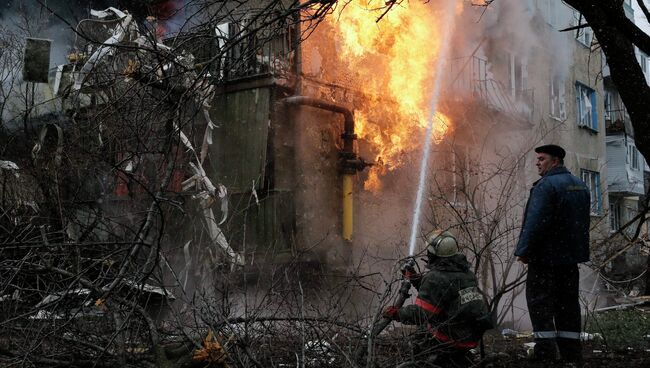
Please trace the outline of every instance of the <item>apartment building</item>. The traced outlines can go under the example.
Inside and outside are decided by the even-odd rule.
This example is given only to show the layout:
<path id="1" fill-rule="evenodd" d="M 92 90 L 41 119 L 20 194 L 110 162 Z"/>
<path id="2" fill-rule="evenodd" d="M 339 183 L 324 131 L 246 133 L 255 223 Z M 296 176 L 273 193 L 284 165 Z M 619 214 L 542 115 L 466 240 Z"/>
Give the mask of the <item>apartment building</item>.
<path id="1" fill-rule="evenodd" d="M 608 65 L 603 66 L 603 75 L 605 86 L 604 104 L 607 133 L 607 149 L 609 174 L 608 179 L 608 194 L 610 202 L 609 210 L 611 231 L 615 232 L 635 217 L 639 211 L 641 206 L 640 199 L 645 193 L 644 172 L 647 166 L 645 160 L 636 147 L 634 141 L 634 132 L 629 115 L 622 102 L 616 87 L 612 83 Z M 647 74 L 648 57 L 637 49 L 637 57 L 643 71 Z M 626 16 L 634 22 L 634 11 L 629 0 L 624 2 Z M 636 230 L 636 226 L 627 226 L 625 234 L 629 236 Z"/>
<path id="2" fill-rule="evenodd" d="M 549 135 L 542 141 L 549 142 L 554 141 L 567 148 L 567 157 L 564 162 L 574 175 L 581 177 L 590 188 L 592 201 L 592 240 L 597 241 L 607 235 L 609 224 L 606 220 L 608 205 L 606 181 L 608 168 L 605 143 L 606 131 L 604 106 L 602 101 L 604 94 L 604 84 L 599 74 L 604 56 L 594 51 L 597 47 L 592 31 L 588 27 L 564 32 L 559 31 L 585 22 L 578 12 L 561 2 L 545 0 L 535 2 L 538 13 L 543 19 L 545 24 L 540 25 L 551 41 L 546 44 L 545 54 L 548 59 L 547 72 L 548 97 L 541 102 L 543 112 L 538 118 L 549 122 L 546 131 Z"/>
<path id="3" fill-rule="evenodd" d="M 613 98 L 610 81 L 603 74 L 604 56 L 598 50 L 597 41 L 588 27 L 581 27 L 566 31 L 561 31 L 585 23 L 579 13 L 562 2 L 551 0 L 531 0 L 520 2 L 493 2 L 481 20 L 486 23 L 484 32 L 486 36 L 471 56 L 484 61 L 484 74 L 473 71 L 467 74 L 474 77 L 476 85 L 487 85 L 482 81 L 494 79 L 500 88 L 474 88 L 473 96 L 478 96 L 488 108 L 499 110 L 511 117 L 519 116 L 521 129 L 514 131 L 510 125 L 507 144 L 513 155 L 519 154 L 524 164 L 514 173 L 517 182 L 511 196 L 523 207 L 531 185 L 538 179 L 533 148 L 543 144 L 558 144 L 566 149 L 565 166 L 586 183 L 591 193 L 591 241 L 599 249 L 594 249 L 593 259 L 601 259 L 606 254 L 607 240 L 610 234 L 610 202 L 618 203 L 617 198 L 631 196 L 630 192 L 612 195 L 610 178 L 617 173 L 618 168 L 611 165 L 613 155 L 625 163 L 628 156 L 627 145 L 620 152 L 609 149 L 614 143 L 608 129 L 615 109 L 606 103 Z M 511 320 L 518 328 L 527 328 L 527 318 L 522 294 L 515 292 L 510 301 L 504 301 L 500 312 L 505 320 Z M 619 189 L 643 193 L 643 174 L 640 170 L 636 184 Z M 635 168 L 643 168 L 642 159 L 636 150 L 629 149 L 629 160 L 636 160 Z M 507 100 L 514 110 L 501 108 L 493 101 Z M 599 278 L 585 269 L 582 276 L 594 282 Z M 501 277 L 514 278 L 521 270 L 516 270 Z M 516 243 L 517 228 L 510 228 L 515 238 L 511 242 Z M 509 212 L 523 211 L 512 204 Z M 495 149 L 501 149 L 495 140 Z"/>
<path id="4" fill-rule="evenodd" d="M 592 238 L 596 241 L 609 235 L 608 162 L 606 147 L 606 123 L 613 112 L 611 107 L 606 107 L 605 99 L 613 97 L 605 92 L 608 80 L 602 78 L 603 55 L 597 51 L 597 41 L 589 27 L 559 32 L 585 22 L 580 14 L 562 2 L 547 0 L 531 0 L 522 2 L 493 3 L 493 24 L 508 23 L 513 30 L 507 33 L 495 31 L 496 26 L 488 24 L 485 39 L 472 55 L 485 64 L 478 77 L 474 77 L 476 85 L 485 85 L 484 80 L 494 79 L 500 88 L 478 88 L 479 92 L 473 95 L 482 97 L 490 107 L 505 111 L 492 101 L 507 100 L 517 114 L 526 121 L 528 127 L 518 133 L 525 142 L 518 147 L 529 152 L 537 145 L 553 143 L 563 146 L 567 152 L 565 164 L 574 175 L 581 177 L 590 188 L 592 201 Z M 526 190 L 537 178 L 533 154 L 526 156 L 526 167 L 523 173 L 522 190 Z M 511 141 L 509 146 L 516 146 L 519 142 Z M 473 70 L 468 75 L 476 76 L 477 72 Z M 518 8 L 516 11 L 499 8 Z M 510 18 L 522 18 L 516 22 Z"/>
<path id="5" fill-rule="evenodd" d="M 610 271 L 614 277 L 618 275 L 624 276 L 628 272 L 637 273 L 645 270 L 646 264 L 645 257 L 642 257 L 640 245 L 647 239 L 647 225 L 640 223 L 638 216 L 645 206 L 648 171 L 648 164 L 637 148 L 634 141 L 634 130 L 628 113 L 615 86 L 612 81 L 608 65 L 603 65 L 603 74 L 605 93 L 603 102 L 605 111 L 607 158 L 608 173 L 607 182 L 611 239 L 610 244 L 610 254 L 621 249 L 625 250 L 622 255 L 612 260 Z M 648 56 L 637 49 L 637 60 L 646 76 L 646 80 L 650 81 L 648 70 Z M 625 14 L 630 20 L 635 21 L 635 13 L 631 1 L 627 0 L 624 3 Z M 635 243 L 630 244 L 629 240 L 633 238 L 638 231 L 640 238 Z"/>

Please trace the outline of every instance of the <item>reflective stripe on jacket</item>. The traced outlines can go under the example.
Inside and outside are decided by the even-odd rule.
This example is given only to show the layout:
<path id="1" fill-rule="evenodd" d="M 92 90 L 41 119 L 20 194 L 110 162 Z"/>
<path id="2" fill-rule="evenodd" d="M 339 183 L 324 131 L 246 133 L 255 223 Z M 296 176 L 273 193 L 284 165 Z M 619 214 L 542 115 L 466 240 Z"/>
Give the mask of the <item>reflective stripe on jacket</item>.
<path id="1" fill-rule="evenodd" d="M 429 324 L 427 329 L 431 332 L 432 336 L 442 343 L 448 344 L 457 348 L 462 349 L 470 349 L 474 348 L 478 346 L 479 342 L 478 340 L 474 341 L 457 341 L 451 338 L 439 330 L 434 328 Z"/>
<path id="2" fill-rule="evenodd" d="M 424 327 L 431 326 L 432 331 L 437 331 L 435 337 L 440 341 L 464 348 L 466 344 L 472 344 L 480 340 L 480 334 L 476 334 L 476 318 L 487 314 L 487 306 L 477 287 L 477 281 L 475 275 L 469 268 L 469 264 L 464 255 L 458 254 L 450 257 L 439 258 L 429 265 L 430 269 L 421 279 L 415 303 L 401 308 L 399 312 L 400 322 L 407 324 L 416 324 Z"/>

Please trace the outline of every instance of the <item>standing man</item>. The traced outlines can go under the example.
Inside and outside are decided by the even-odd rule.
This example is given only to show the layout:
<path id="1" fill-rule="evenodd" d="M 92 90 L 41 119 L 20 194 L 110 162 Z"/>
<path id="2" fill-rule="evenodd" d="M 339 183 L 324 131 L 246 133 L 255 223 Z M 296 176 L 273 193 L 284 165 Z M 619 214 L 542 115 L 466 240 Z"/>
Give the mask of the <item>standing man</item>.
<path id="1" fill-rule="evenodd" d="M 533 184 L 526 207 L 520 236 L 515 254 L 518 260 L 529 266 L 526 284 L 526 297 L 535 340 L 534 359 L 544 361 L 556 359 L 556 345 L 562 360 L 579 364 L 583 361 L 580 339 L 581 325 L 581 315 L 579 301 L 579 276 L 578 263 L 589 261 L 590 192 L 585 183 L 570 173 L 564 166 L 565 150 L 558 145 L 546 145 L 536 148 L 538 174 L 542 177 Z"/>

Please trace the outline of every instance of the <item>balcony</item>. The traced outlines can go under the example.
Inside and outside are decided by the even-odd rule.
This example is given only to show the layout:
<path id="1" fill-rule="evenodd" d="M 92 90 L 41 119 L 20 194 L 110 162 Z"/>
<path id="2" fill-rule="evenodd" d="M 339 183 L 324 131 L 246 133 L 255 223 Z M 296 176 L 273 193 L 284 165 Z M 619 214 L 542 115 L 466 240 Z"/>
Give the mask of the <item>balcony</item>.
<path id="1" fill-rule="evenodd" d="M 627 196 L 639 196 L 644 194 L 644 171 L 645 161 L 640 153 L 634 145 L 632 137 L 623 132 L 608 134 L 606 138 L 607 172 L 607 179 L 608 191 L 610 195 Z"/>
<path id="2" fill-rule="evenodd" d="M 606 109 L 604 115 L 606 127 L 606 131 L 608 135 L 613 134 L 624 133 L 630 136 L 634 136 L 633 128 L 631 122 L 629 115 L 626 109 L 615 109 Z"/>
<path id="3" fill-rule="evenodd" d="M 488 61 L 473 55 L 472 56 L 453 59 L 449 62 L 451 79 L 447 85 L 447 90 L 457 96 L 470 96 L 483 102 L 489 108 L 508 114 L 520 117 L 528 120 L 532 118 L 534 111 L 535 101 L 534 89 L 522 89 L 510 88 L 504 85 L 501 81 L 494 78 L 488 70 Z"/>

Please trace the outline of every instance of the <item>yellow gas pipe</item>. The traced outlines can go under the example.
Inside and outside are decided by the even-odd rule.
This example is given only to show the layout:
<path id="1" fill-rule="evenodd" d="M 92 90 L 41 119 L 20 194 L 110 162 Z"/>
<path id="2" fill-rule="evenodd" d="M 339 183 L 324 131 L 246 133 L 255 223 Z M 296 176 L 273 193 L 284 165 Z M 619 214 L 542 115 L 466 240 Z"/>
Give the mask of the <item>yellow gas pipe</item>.
<path id="1" fill-rule="evenodd" d="M 353 232 L 353 178 L 356 172 L 362 170 L 366 167 L 373 164 L 367 163 L 362 159 L 358 157 L 354 151 L 354 141 L 356 138 L 354 131 L 354 121 L 352 111 L 347 107 L 326 101 L 304 96 L 292 96 L 282 100 L 289 105 L 305 105 L 343 114 L 344 118 L 344 131 L 341 136 L 343 140 L 343 148 L 340 153 L 341 159 L 342 187 L 342 236 L 344 240 L 351 241 Z"/>

